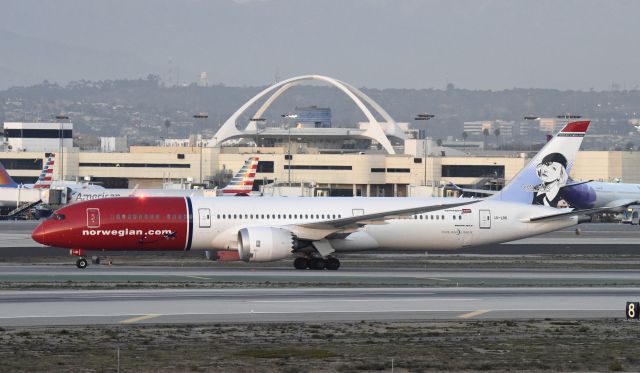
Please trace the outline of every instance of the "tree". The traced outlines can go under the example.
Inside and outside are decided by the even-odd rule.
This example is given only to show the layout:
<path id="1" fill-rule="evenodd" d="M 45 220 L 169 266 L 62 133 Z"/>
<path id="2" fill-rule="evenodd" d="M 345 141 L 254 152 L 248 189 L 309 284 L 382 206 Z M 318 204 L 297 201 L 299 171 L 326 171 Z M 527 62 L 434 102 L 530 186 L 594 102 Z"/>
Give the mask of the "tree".
<path id="1" fill-rule="evenodd" d="M 498 146 L 498 149 L 500 149 L 499 139 L 500 133 L 501 133 L 499 128 L 497 128 L 494 130 L 494 134 L 496 137 L 496 142 Z"/>
<path id="2" fill-rule="evenodd" d="M 468 133 L 465 131 L 462 132 L 463 144 L 463 148 L 467 149 L 466 148 L 466 140 L 468 137 Z"/>
<path id="3" fill-rule="evenodd" d="M 483 144 L 485 149 L 486 149 L 487 141 L 486 141 L 489 134 L 490 133 L 488 128 L 484 128 L 482 132 L 484 136 L 484 144 Z"/>
<path id="4" fill-rule="evenodd" d="M 625 148 L 626 150 L 630 151 L 630 152 L 634 150 L 634 143 L 630 141 L 626 143 Z"/>
<path id="5" fill-rule="evenodd" d="M 436 142 L 437 146 L 440 147 L 441 147 L 443 143 L 442 139 L 437 139 Z"/>

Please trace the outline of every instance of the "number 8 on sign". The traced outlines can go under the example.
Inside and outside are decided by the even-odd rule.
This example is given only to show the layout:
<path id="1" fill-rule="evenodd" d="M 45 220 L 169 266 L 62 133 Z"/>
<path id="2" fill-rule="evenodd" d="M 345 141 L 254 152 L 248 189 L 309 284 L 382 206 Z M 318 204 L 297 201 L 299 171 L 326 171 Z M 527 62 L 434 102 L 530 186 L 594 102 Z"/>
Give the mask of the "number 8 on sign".
<path id="1" fill-rule="evenodd" d="M 629 319 L 639 319 L 639 309 L 640 303 L 638 302 L 627 302 L 626 305 L 626 318 Z"/>

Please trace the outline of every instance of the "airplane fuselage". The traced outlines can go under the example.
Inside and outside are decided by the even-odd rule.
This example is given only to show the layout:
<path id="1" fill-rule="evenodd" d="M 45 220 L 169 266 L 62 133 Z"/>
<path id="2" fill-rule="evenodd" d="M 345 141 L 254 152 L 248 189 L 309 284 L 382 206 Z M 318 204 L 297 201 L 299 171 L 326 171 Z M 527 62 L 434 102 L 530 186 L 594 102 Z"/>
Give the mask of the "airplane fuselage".
<path id="1" fill-rule="evenodd" d="M 328 221 L 359 215 L 439 204 L 460 202 L 466 199 L 434 198 L 290 198 L 285 197 L 263 198 L 144 197 L 132 197 L 87 201 L 65 207 L 55 213 L 64 220 L 51 219 L 45 222 L 33 233 L 35 239 L 46 245 L 89 250 L 237 250 L 239 230 L 254 227 L 272 227 L 290 230 L 308 223 Z M 483 200 L 466 206 L 400 217 L 377 223 L 366 224 L 358 230 L 341 232 L 327 238 L 336 251 L 346 251 L 376 249 L 454 249 L 509 241 L 552 231 L 577 224 L 578 219 L 574 216 L 539 222 L 527 222 L 528 217 L 553 213 L 557 209 L 491 200 Z"/>

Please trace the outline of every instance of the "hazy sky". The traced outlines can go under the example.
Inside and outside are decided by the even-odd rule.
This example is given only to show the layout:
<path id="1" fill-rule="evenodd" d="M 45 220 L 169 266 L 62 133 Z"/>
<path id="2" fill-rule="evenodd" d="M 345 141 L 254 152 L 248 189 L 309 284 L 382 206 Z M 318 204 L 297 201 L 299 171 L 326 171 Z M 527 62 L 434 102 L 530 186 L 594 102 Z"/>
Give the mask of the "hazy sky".
<path id="1" fill-rule="evenodd" d="M 195 82 L 202 70 L 208 73 L 210 83 L 222 82 L 227 85 L 265 85 L 273 82 L 277 74 L 281 79 L 302 74 L 317 73 L 339 78 L 360 87 L 443 88 L 449 81 L 457 87 L 475 89 L 501 89 L 510 88 L 609 89 L 614 83 L 628 89 L 640 87 L 640 1 L 552 0 L 464 1 L 442 0 L 235 0 L 22 0 L 1 2 L 3 16 L 0 25 L 0 88 L 15 84 L 29 84 L 46 79 L 63 83 L 69 80 L 141 77 L 154 72 L 169 82 L 175 82 L 179 74 L 181 82 Z"/>

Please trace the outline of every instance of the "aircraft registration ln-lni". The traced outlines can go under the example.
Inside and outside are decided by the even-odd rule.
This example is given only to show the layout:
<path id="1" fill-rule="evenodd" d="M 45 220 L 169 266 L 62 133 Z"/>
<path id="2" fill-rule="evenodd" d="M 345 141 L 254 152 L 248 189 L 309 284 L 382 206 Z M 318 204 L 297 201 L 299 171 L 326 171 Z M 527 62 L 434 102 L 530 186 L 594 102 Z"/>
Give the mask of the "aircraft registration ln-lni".
<path id="1" fill-rule="evenodd" d="M 85 250 L 114 250 L 137 251 L 172 250 L 210 250 L 221 260 L 240 260 L 248 262 L 262 262 L 293 258 L 295 268 L 327 269 L 334 270 L 341 266 L 336 254 L 349 251 L 384 249 L 421 250 L 452 249 L 505 242 L 549 232 L 578 224 L 585 214 L 604 211 L 600 208 L 581 211 L 556 207 L 554 189 L 569 172 L 589 125 L 587 120 L 567 124 L 513 179 L 502 191 L 486 199 L 449 198 L 365 197 L 338 197 L 312 198 L 300 197 L 212 198 L 190 197 L 145 197 L 111 198 L 80 202 L 60 209 L 48 220 L 41 223 L 32 233 L 33 239 L 45 245 L 70 249 L 73 254 L 79 256 L 77 267 L 86 268 Z"/>

